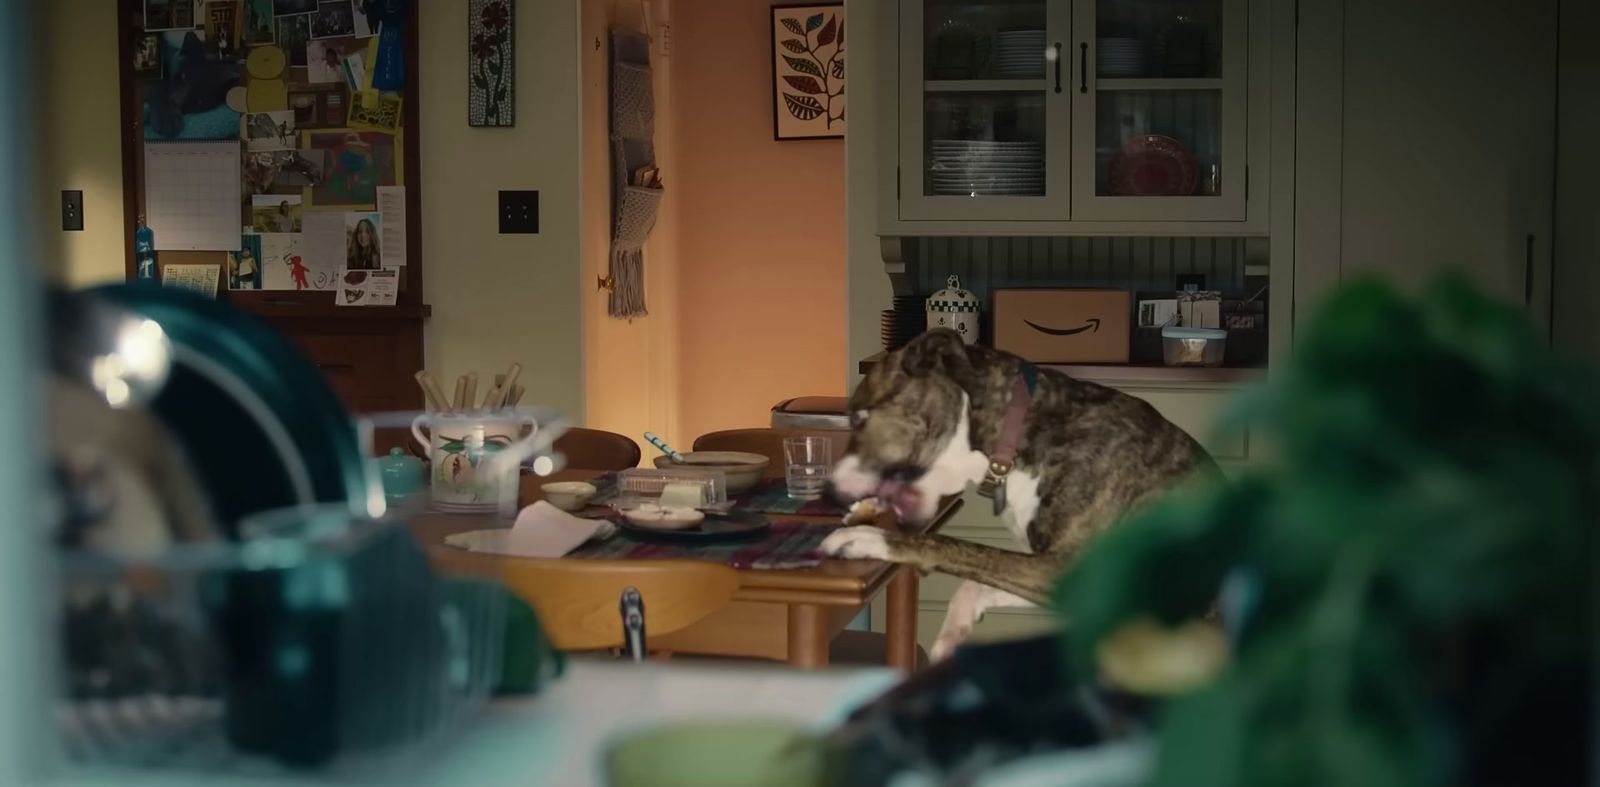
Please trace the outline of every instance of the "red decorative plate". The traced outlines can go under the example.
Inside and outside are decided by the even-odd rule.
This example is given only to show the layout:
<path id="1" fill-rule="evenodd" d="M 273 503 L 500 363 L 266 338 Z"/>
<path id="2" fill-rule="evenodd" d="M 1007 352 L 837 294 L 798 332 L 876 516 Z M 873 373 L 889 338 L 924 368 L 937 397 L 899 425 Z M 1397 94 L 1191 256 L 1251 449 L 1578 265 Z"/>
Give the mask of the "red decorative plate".
<path id="1" fill-rule="evenodd" d="M 1110 194 L 1120 196 L 1185 196 L 1194 194 L 1198 179 L 1198 165 L 1195 156 L 1177 140 L 1163 135 L 1148 134 L 1127 139 L 1110 161 L 1107 176 L 1107 186 Z"/>

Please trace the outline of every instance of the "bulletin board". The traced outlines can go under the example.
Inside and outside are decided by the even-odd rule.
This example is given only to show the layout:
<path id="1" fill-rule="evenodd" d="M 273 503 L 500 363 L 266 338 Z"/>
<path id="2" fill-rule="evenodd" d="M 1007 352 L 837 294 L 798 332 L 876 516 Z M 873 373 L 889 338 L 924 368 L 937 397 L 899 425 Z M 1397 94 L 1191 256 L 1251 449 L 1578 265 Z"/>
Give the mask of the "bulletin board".
<path id="1" fill-rule="evenodd" d="M 417 141 L 417 4 L 423 0 L 119 0 L 127 277 L 140 278 L 141 243 L 153 249 L 156 276 L 179 274 L 191 280 L 214 265 L 217 295 L 254 311 L 315 313 L 346 305 L 391 306 L 410 313 L 423 308 Z"/>

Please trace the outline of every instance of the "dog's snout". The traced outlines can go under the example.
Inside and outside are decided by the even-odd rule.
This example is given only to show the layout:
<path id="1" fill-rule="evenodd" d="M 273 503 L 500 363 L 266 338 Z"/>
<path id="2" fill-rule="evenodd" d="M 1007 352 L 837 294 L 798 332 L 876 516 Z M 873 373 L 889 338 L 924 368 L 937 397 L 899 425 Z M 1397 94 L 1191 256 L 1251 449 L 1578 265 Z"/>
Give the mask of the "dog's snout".
<path id="1" fill-rule="evenodd" d="M 923 468 L 909 464 L 897 464 L 886 467 L 882 474 L 882 480 L 906 483 L 911 483 L 920 479 L 925 472 Z"/>

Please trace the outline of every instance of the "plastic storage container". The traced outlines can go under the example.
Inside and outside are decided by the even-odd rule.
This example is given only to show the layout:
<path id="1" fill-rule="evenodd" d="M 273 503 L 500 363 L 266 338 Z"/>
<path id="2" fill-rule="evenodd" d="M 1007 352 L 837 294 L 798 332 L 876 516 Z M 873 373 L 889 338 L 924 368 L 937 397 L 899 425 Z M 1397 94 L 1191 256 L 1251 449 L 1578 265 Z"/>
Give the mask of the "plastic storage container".
<path id="1" fill-rule="evenodd" d="M 1164 364 L 1171 366 L 1200 366 L 1213 367 L 1222 366 L 1227 336 L 1227 331 L 1221 329 L 1169 326 L 1163 328 L 1161 333 Z"/>
<path id="2" fill-rule="evenodd" d="M 708 469 L 639 469 L 622 470 L 618 475 L 615 496 L 605 502 L 620 510 L 632 508 L 644 502 L 660 502 L 662 495 L 669 485 L 684 485 L 698 487 L 701 491 L 701 499 L 705 502 L 697 508 L 715 511 L 726 510 L 729 506 L 726 477 L 724 471 Z"/>

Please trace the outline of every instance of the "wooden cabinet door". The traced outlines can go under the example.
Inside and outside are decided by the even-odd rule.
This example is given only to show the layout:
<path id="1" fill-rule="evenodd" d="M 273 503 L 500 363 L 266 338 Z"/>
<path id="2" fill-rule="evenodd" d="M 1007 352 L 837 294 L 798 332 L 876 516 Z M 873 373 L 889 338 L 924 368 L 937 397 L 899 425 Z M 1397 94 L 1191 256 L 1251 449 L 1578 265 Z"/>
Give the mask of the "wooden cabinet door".
<path id="1" fill-rule="evenodd" d="M 1423 284 L 1446 267 L 1464 270 L 1489 291 L 1528 308 L 1539 325 L 1548 324 L 1554 151 L 1556 0 L 1349 0 L 1344 4 L 1341 276 L 1373 272 L 1408 286 Z"/>

